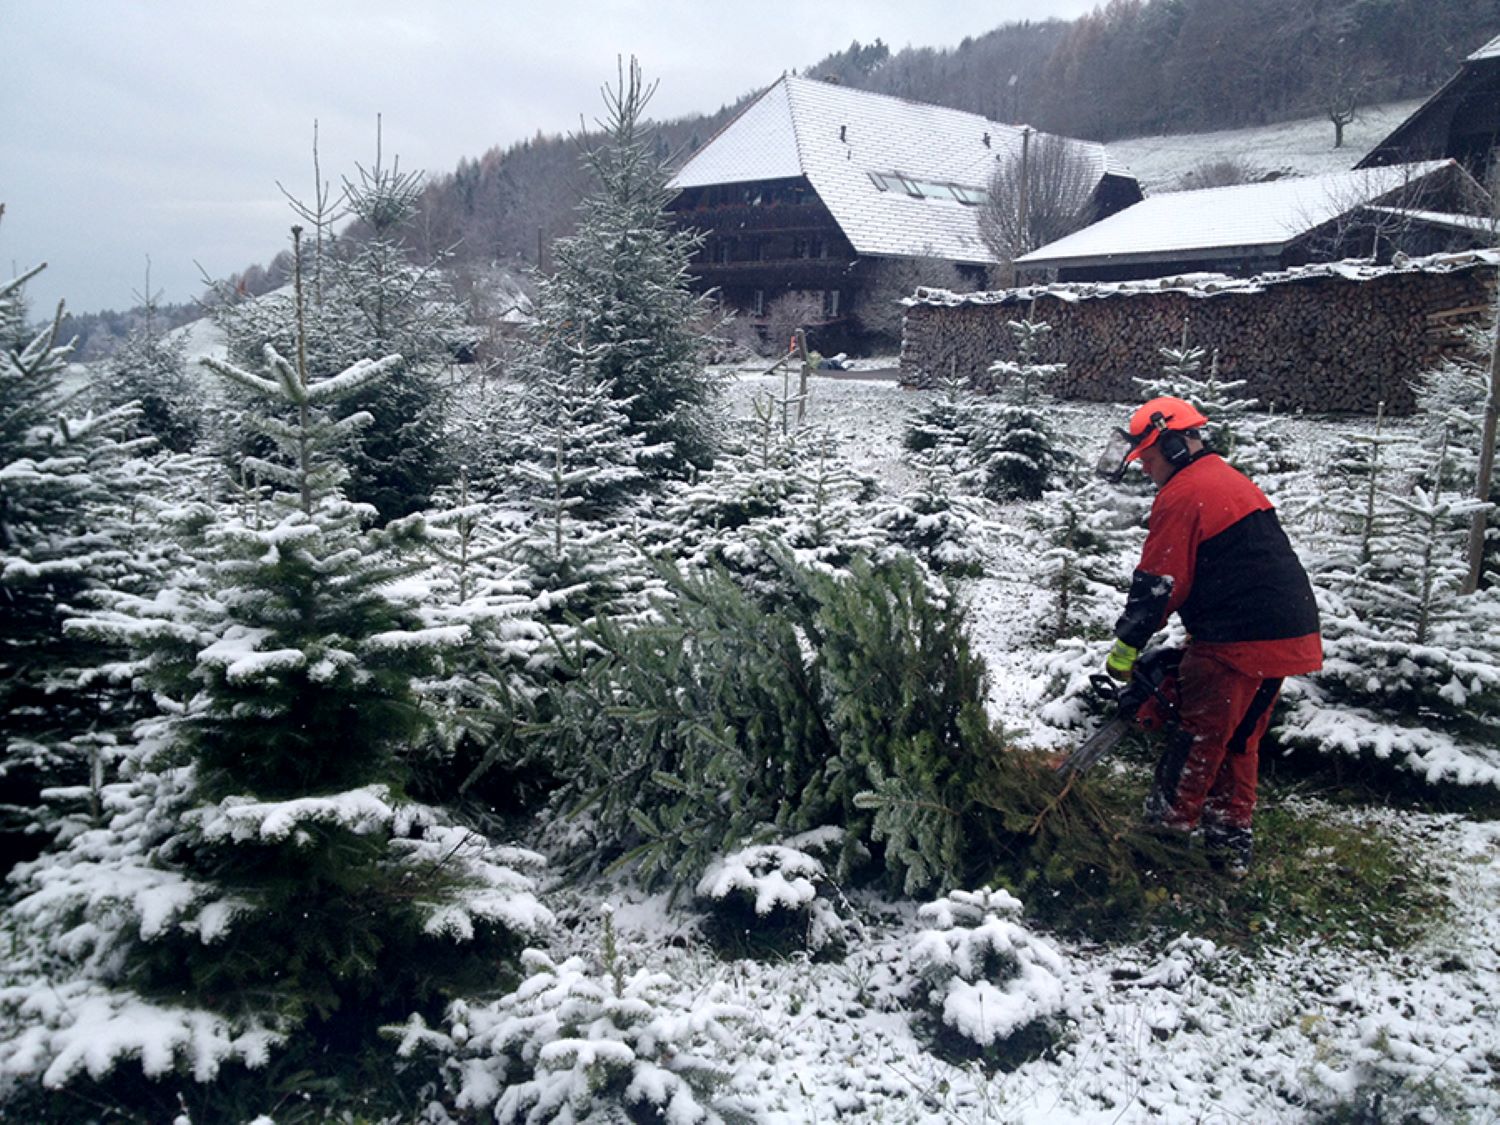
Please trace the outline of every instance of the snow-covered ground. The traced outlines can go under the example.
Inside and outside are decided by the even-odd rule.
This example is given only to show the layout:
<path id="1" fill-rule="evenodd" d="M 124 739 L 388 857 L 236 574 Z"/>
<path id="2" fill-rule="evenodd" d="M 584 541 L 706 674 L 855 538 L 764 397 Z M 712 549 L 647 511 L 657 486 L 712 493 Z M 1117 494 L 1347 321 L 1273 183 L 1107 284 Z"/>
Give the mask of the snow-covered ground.
<path id="1" fill-rule="evenodd" d="M 855 933 L 844 955 L 825 962 L 802 955 L 770 962 L 720 960 L 700 939 L 693 911 L 622 886 L 558 886 L 550 900 L 565 921 L 553 953 L 597 958 L 601 947 L 600 906 L 608 901 L 626 966 L 667 972 L 685 1010 L 712 999 L 742 1005 L 753 1014 L 740 1033 L 735 1087 L 769 1107 L 769 1121 L 1114 1123 L 1125 1122 L 1289 1122 L 1317 1120 L 1319 1107 L 1352 1104 L 1384 1089 L 1373 1116 L 1337 1118 L 1364 1121 L 1500 1121 L 1500 823 L 1387 809 L 1340 810 L 1314 802 L 1303 810 L 1408 838 L 1436 872 L 1452 905 L 1446 921 L 1406 949 L 1362 952 L 1309 941 L 1245 953 L 1185 934 L 1114 946 L 1052 939 L 1062 954 L 1066 1034 L 1045 1057 L 1006 1074 L 940 1060 L 914 1029 L 902 998 L 913 941 L 922 927 L 913 904 L 866 897 L 844 904 Z M 986 577 L 968 586 L 975 641 L 991 665 L 993 714 L 1013 730 L 1037 735 L 1033 707 L 1041 691 L 1019 656 L 1037 595 L 1020 580 L 1022 540 L 1005 532 L 1019 520 L 1015 507 L 995 511 L 999 527 Z M 808 421 L 835 434 L 852 463 L 891 489 L 904 484 L 899 442 L 906 421 L 925 395 L 884 380 L 814 377 Z M 1086 449 L 1117 419 L 1118 407 L 1071 405 L 1061 407 L 1061 421 Z M 781 392 L 781 379 L 745 374 L 731 391 L 738 412 L 746 414 L 752 395 Z M 1302 439 L 1312 437 L 1314 425 L 1291 422 Z"/>
<path id="2" fill-rule="evenodd" d="M 1137 137 L 1112 142 L 1107 146 L 1112 160 L 1123 165 L 1137 177 L 1149 194 L 1182 188 L 1181 176 L 1201 165 L 1223 160 L 1237 161 L 1265 173 L 1311 175 L 1348 170 L 1422 103 L 1418 99 L 1361 108 L 1354 122 L 1346 127 L 1343 147 L 1333 148 L 1333 125 L 1324 117 L 1302 119 L 1260 127 L 1204 133 Z"/>

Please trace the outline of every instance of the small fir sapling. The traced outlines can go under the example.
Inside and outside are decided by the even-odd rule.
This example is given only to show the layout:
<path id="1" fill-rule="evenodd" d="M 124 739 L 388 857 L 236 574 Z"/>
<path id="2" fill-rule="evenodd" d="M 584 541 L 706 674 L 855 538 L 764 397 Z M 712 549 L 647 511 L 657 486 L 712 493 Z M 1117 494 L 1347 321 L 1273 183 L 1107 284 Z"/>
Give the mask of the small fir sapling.
<path id="1" fill-rule="evenodd" d="M 929 1033 L 939 1051 L 1011 1069 L 1040 1054 L 1058 1038 L 1065 1010 L 1065 963 L 1053 945 L 1019 925 L 1022 903 L 1004 890 L 955 891 L 920 908 L 919 919 L 930 927 L 916 936 L 908 957 L 911 1001 L 927 1015 Z"/>
<path id="2" fill-rule="evenodd" d="M 406 800 L 404 755 L 429 725 L 414 685 L 435 668 L 434 653 L 460 640 L 462 627 L 425 628 L 401 583 L 413 570 L 401 554 L 421 529 L 410 521 L 367 532 L 372 509 L 344 500 L 335 450 L 366 417 L 333 412 L 393 370 L 396 359 L 363 362 L 318 382 L 269 347 L 260 373 L 210 359 L 208 366 L 276 404 L 263 421 L 275 453 L 257 464 L 275 490 L 252 523 L 226 513 L 203 529 L 197 562 L 158 597 L 121 599 L 75 624 L 81 634 L 134 644 L 163 712 L 138 726 L 123 782 L 105 787 L 106 823 L 22 870 L 9 922 L 27 955 L 23 969 L 0 994 L 0 1062 L 12 1075 L 52 1086 L 119 1075 L 115 1097 L 148 1097 L 165 1076 L 189 1067 L 199 1084 L 222 1079 L 268 1110 L 276 1095 L 256 1077 L 275 1050 L 321 1066 L 368 1048 L 380 1024 L 495 979 L 497 965 L 549 923 L 528 876 L 542 859 L 518 848 L 496 848 L 438 811 Z"/>
<path id="3" fill-rule="evenodd" d="M 907 463 L 918 473 L 916 483 L 895 499 L 882 502 L 872 521 L 890 540 L 913 554 L 935 573 L 950 578 L 975 577 L 983 572 L 984 550 L 983 537 L 988 525 L 979 506 L 963 494 L 951 459 L 940 447 L 906 454 Z"/>
<path id="4" fill-rule="evenodd" d="M 1478 503 L 1461 491 L 1446 496 L 1413 483 L 1409 456 L 1391 457 L 1392 447 L 1414 450 L 1412 441 L 1382 434 L 1379 419 L 1375 432 L 1356 440 L 1356 449 L 1336 459 L 1322 506 L 1306 513 L 1310 526 L 1316 519 L 1322 551 L 1311 566 L 1322 609 L 1325 658 L 1323 671 L 1291 686 L 1288 712 L 1277 732 L 1288 743 L 1357 756 L 1370 753 L 1430 781 L 1500 786 L 1500 758 L 1492 749 L 1500 728 L 1500 649 L 1495 640 L 1500 619 L 1500 598 L 1490 589 L 1462 599 L 1457 594 L 1467 569 L 1463 555 L 1468 518 Z M 1440 440 L 1429 473 L 1434 483 L 1448 479 L 1446 444 Z"/>
<path id="5" fill-rule="evenodd" d="M 1133 379 L 1146 399 L 1164 396 L 1178 397 L 1194 405 L 1210 420 L 1203 434 L 1207 446 L 1266 487 L 1268 474 L 1283 473 L 1298 468 L 1275 418 L 1258 413 L 1260 400 L 1239 396 L 1247 380 L 1226 381 L 1220 378 L 1220 353 L 1189 343 L 1190 321 L 1185 317 L 1181 346 L 1158 349 L 1163 361 L 1161 377 Z M 1210 365 L 1206 377 L 1199 377 L 1206 359 Z"/>
<path id="6" fill-rule="evenodd" d="M 1031 405 L 1045 397 L 1051 383 L 1067 371 L 1065 363 L 1043 363 L 1039 358 L 1052 328 L 1048 322 L 1035 320 L 1034 309 L 1027 320 L 1010 320 L 1007 325 L 1013 337 L 1016 356 L 1014 360 L 1002 358 L 989 365 L 987 374 L 992 390 L 1006 401 L 1022 406 Z"/>
<path id="7" fill-rule="evenodd" d="M 1075 457 L 1053 425 L 1050 397 L 1044 392 L 1048 384 L 1066 371 L 1066 364 L 1040 362 L 1040 350 L 1051 328 L 1048 324 L 1030 319 L 1008 322 L 1015 340 L 1016 360 L 997 360 L 988 372 L 999 402 L 982 408 L 979 439 L 974 453 L 984 495 L 998 501 L 1039 499 L 1044 492 L 1058 484 Z"/>
<path id="8" fill-rule="evenodd" d="M 696 896 L 709 912 L 708 934 L 720 950 L 748 952 L 753 955 L 784 956 L 798 949 L 818 953 L 844 942 L 847 929 L 832 901 L 835 890 L 824 863 L 814 853 L 838 852 L 844 837 L 843 829 L 828 827 L 790 837 L 778 843 L 751 845 L 713 860 L 696 887 Z"/>
<path id="9" fill-rule="evenodd" d="M 735 1062 L 744 1048 L 741 1027 L 753 1018 L 751 1010 L 727 1001 L 717 985 L 685 1010 L 673 1002 L 674 980 L 669 973 L 627 968 L 617 946 L 610 907 L 604 907 L 602 953 L 594 964 L 577 955 L 558 962 L 542 950 L 528 949 L 521 955 L 528 974 L 516 990 L 494 1002 L 455 1001 L 448 1009 L 444 1027 L 430 1027 L 419 1016 L 387 1032 L 400 1038 L 398 1053 L 405 1059 L 432 1052 L 440 1055 L 449 1104 L 462 1113 L 482 1116 L 509 1125 L 539 1125 L 567 1121 L 664 1121 L 709 1125 L 750 1125 L 762 1109 L 754 1098 L 734 1091 Z"/>

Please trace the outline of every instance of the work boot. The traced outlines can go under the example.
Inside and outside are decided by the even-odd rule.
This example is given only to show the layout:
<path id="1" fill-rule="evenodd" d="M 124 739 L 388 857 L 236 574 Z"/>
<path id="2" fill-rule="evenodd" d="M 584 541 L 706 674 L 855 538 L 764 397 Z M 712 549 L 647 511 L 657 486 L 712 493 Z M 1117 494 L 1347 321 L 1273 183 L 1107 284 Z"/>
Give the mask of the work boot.
<path id="1" fill-rule="evenodd" d="M 1221 872 L 1236 880 L 1245 878 L 1248 874 L 1253 856 L 1253 839 L 1251 829 L 1218 823 L 1205 823 L 1204 828 L 1205 851 L 1213 869 Z"/>
<path id="2" fill-rule="evenodd" d="M 1149 827 L 1157 827 L 1162 826 L 1171 810 L 1171 803 L 1170 796 L 1160 787 L 1154 785 L 1146 796 L 1142 811 L 1142 823 Z"/>

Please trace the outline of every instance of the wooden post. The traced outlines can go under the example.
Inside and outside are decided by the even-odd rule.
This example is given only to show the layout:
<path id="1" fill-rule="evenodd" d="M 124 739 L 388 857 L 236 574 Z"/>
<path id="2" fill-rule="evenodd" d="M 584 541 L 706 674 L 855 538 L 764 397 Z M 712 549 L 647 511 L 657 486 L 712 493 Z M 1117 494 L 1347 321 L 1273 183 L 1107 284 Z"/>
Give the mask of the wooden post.
<path id="1" fill-rule="evenodd" d="M 804 329 L 798 328 L 796 332 L 797 346 L 801 362 L 801 372 L 798 399 L 797 420 L 799 429 L 805 420 L 806 405 L 809 389 L 810 364 Z"/>
<path id="2" fill-rule="evenodd" d="M 1497 420 L 1500 416 L 1500 301 L 1497 301 L 1490 367 L 1490 387 L 1485 409 L 1478 470 L 1474 496 L 1482 502 L 1489 500 L 1493 475 L 1497 434 Z M 1472 514 L 1468 545 L 1468 572 L 1460 593 L 1465 595 L 1477 592 L 1482 576 L 1485 533 L 1489 518 L 1489 510 L 1480 510 Z"/>

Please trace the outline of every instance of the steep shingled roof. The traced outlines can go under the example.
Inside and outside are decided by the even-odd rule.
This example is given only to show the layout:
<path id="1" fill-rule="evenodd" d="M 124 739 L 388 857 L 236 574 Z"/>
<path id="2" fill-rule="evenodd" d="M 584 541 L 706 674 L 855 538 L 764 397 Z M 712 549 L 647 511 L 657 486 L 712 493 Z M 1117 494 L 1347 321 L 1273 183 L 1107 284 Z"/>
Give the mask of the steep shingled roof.
<path id="1" fill-rule="evenodd" d="M 979 233 L 977 207 L 949 199 L 915 197 L 901 190 L 881 190 L 871 174 L 900 174 L 918 182 L 984 189 L 998 162 L 1020 153 L 1023 129 L 974 114 L 788 75 L 777 81 L 725 126 L 676 173 L 669 186 L 678 189 L 805 176 L 859 254 L 883 256 L 931 256 L 959 262 L 989 264 L 996 260 Z M 1103 145 L 1079 141 L 1081 147 L 1100 173 L 1129 174 L 1109 165 Z"/>
<path id="2" fill-rule="evenodd" d="M 1159 258 L 1177 260 L 1195 255 L 1216 256 L 1229 249 L 1275 250 L 1294 239 L 1350 211 L 1455 164 L 1449 159 L 1217 188 L 1154 195 L 1091 226 L 1016 259 L 1019 266 L 1074 265 Z"/>

